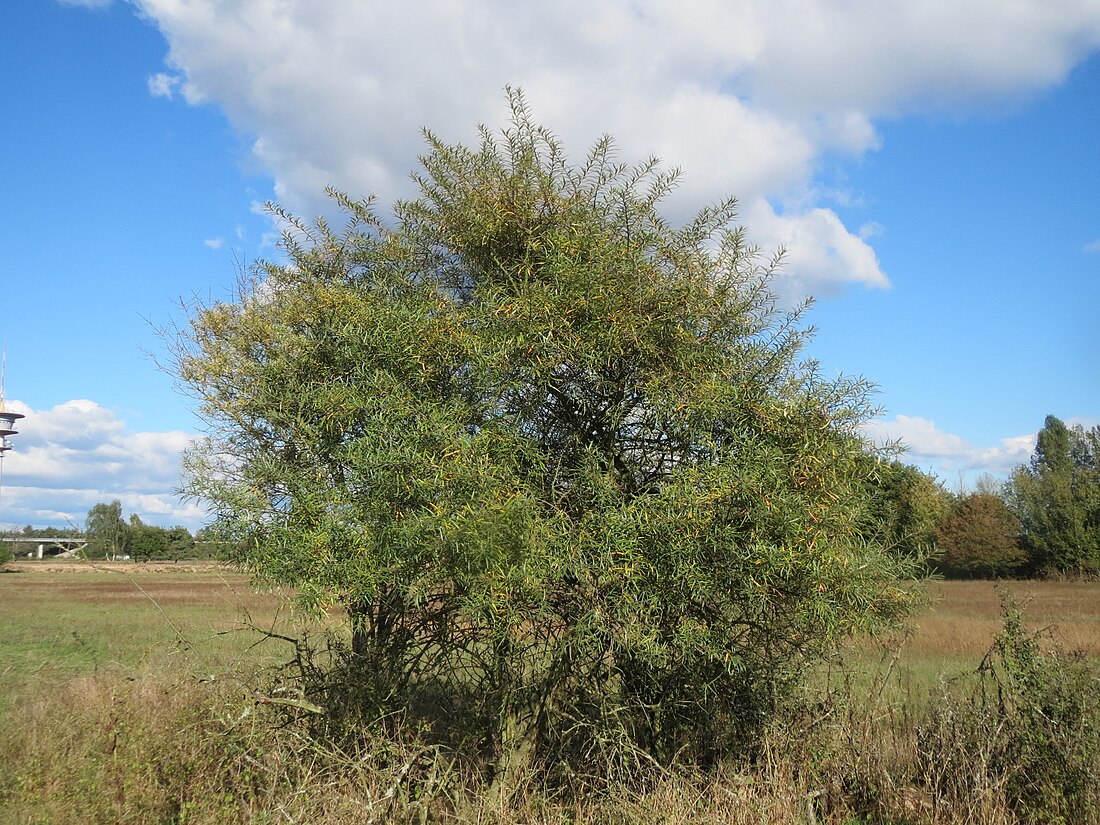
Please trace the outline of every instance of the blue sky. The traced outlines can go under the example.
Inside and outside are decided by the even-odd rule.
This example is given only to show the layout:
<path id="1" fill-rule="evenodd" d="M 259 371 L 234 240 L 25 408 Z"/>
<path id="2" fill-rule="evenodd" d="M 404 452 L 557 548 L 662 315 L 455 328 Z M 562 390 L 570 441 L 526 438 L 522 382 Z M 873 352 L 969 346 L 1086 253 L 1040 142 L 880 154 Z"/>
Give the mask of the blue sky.
<path id="1" fill-rule="evenodd" d="M 611 0 L 594 10 L 580 0 L 516 4 L 500 0 L 400 4 L 243 0 L 7 0 L 0 29 L 0 164 L 0 281 L 4 286 L 0 338 L 7 346 L 6 402 L 28 416 L 5 459 L 0 525 L 80 523 L 93 503 L 117 498 L 151 523 L 200 525 L 202 506 L 177 499 L 178 456 L 200 425 L 155 360 L 164 351 L 155 329 L 183 319 L 179 299 L 228 296 L 239 261 L 276 256 L 274 227 L 257 205 L 274 198 L 307 217 L 328 208 L 320 192 L 328 184 L 388 201 L 408 194 L 423 125 L 450 140 L 472 140 L 476 123 L 504 124 L 504 85 L 522 85 L 538 118 L 556 130 L 577 158 L 605 131 L 616 136 L 624 160 L 657 154 L 686 173 L 669 209 L 674 218 L 730 193 L 739 196 L 748 233 L 765 248 L 789 247 L 784 292 L 819 296 L 809 319 L 819 330 L 810 350 L 828 372 L 858 373 L 878 382 L 883 413 L 868 433 L 907 441 L 910 460 L 952 486 L 1026 461 L 1046 413 L 1091 425 L 1100 422 L 1098 307 L 1100 300 L 1100 2 L 959 0 L 887 5 L 873 0 L 699 0 L 689 3 Z"/>

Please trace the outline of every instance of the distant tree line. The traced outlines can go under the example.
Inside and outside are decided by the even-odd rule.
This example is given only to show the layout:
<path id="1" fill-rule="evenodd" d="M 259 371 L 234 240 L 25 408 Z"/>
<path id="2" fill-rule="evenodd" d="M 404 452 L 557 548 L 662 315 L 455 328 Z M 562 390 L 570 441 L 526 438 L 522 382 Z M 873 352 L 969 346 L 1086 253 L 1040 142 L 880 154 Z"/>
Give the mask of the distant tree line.
<path id="1" fill-rule="evenodd" d="M 1048 415 L 1038 436 L 1031 462 L 1016 467 L 1003 484 L 985 476 L 974 490 L 951 493 L 936 478 L 900 461 L 885 462 L 869 457 L 877 465 L 870 474 L 870 502 L 864 533 L 868 538 L 882 539 L 899 555 L 927 557 L 931 569 L 950 578 L 1100 576 L 1100 427 L 1068 426 L 1056 416 Z M 136 513 L 124 520 L 120 500 L 93 505 L 85 518 L 86 554 L 94 558 L 128 557 L 137 560 L 232 559 L 238 547 L 235 539 L 216 523 L 203 527 L 194 535 L 182 525 L 166 528 L 144 523 Z M 26 526 L 20 532 L 21 536 L 47 539 L 80 536 L 81 529 Z M 0 549 L 0 563 L 13 555 L 17 549 L 5 542 Z"/>
<path id="2" fill-rule="evenodd" d="M 869 531 L 884 536 L 897 553 L 929 555 L 929 564 L 944 576 L 962 578 L 1072 576 L 1093 577 L 1100 575 L 1100 427 L 1069 426 L 1052 414 L 1046 418 L 1030 462 L 1015 468 L 1003 484 L 984 477 L 975 490 L 951 494 L 937 479 L 901 462 L 883 463 L 872 476 Z"/>
<path id="3" fill-rule="evenodd" d="M 5 534 L 5 540 L 0 540 L 0 564 L 28 551 L 27 544 L 18 545 L 7 538 L 11 537 L 43 539 L 48 546 L 50 539 L 86 538 L 87 545 L 80 554 L 90 558 L 111 559 L 129 558 L 137 561 L 231 559 L 237 550 L 237 542 L 218 524 L 207 525 L 193 534 L 184 526 L 163 527 L 147 524 L 136 514 L 131 514 L 128 520 L 124 518 L 121 502 L 117 499 L 110 502 L 97 503 L 88 512 L 82 529 L 76 526 L 61 528 L 52 526 L 38 527 L 28 524 L 19 531 Z"/>
<path id="4" fill-rule="evenodd" d="M 51 527 L 36 528 L 32 525 L 27 525 L 18 531 L 4 534 L 4 540 L 0 542 L 0 563 L 7 562 L 22 552 L 26 553 L 28 549 L 26 544 L 21 545 L 8 539 L 12 538 L 34 538 L 45 539 L 47 545 L 49 539 L 61 539 L 79 537 L 83 534 L 80 529 L 76 527 L 63 528 Z"/>
<path id="5" fill-rule="evenodd" d="M 121 502 L 117 499 L 109 503 L 98 503 L 89 510 L 85 520 L 86 555 L 93 558 L 118 558 L 127 557 L 139 561 L 224 558 L 230 553 L 233 545 L 214 536 L 205 528 L 194 535 L 184 526 L 178 525 L 168 528 L 147 524 L 136 514 L 131 514 L 128 521 L 123 516 Z"/>
<path id="6" fill-rule="evenodd" d="M 81 530 L 76 527 L 63 528 L 51 527 L 36 528 L 28 524 L 19 533 L 20 537 L 35 538 L 70 538 L 82 535 Z"/>
<path id="7" fill-rule="evenodd" d="M 1056 416 L 1048 415 L 1040 432 L 1031 461 L 1015 468 L 1004 483 L 985 476 L 972 491 L 949 492 L 937 478 L 901 461 L 884 462 L 868 456 L 876 465 L 870 474 L 868 515 L 863 529 L 866 537 L 882 540 L 898 555 L 924 556 L 934 572 L 953 578 L 1048 577 L 1053 576 L 1100 577 L 1100 427 L 1068 426 Z M 85 519 L 86 555 L 95 558 L 129 557 L 139 561 L 183 559 L 226 559 L 234 557 L 238 542 L 217 523 L 205 526 L 194 535 L 183 525 L 166 528 L 144 523 L 136 513 L 124 520 L 120 500 L 93 505 Z M 23 537 L 63 538 L 81 535 L 79 528 L 35 527 L 27 525 L 19 532 Z M 5 543 L 0 551 L 0 562 L 10 557 L 16 548 Z"/>

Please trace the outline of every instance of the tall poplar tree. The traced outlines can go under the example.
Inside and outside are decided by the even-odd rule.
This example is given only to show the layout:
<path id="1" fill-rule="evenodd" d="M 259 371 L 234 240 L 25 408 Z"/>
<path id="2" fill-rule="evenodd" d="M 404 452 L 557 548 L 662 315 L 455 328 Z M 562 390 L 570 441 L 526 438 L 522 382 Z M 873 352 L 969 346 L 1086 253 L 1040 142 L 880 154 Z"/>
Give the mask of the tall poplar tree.
<path id="1" fill-rule="evenodd" d="M 1100 572 L 1100 426 L 1086 430 L 1079 425 L 1069 429 L 1058 417 L 1048 415 L 1038 435 L 1035 450 L 1030 465 L 1020 466 L 1013 472 L 1009 487 L 1009 499 L 1023 526 L 1025 545 L 1036 571 L 1094 575 Z"/>

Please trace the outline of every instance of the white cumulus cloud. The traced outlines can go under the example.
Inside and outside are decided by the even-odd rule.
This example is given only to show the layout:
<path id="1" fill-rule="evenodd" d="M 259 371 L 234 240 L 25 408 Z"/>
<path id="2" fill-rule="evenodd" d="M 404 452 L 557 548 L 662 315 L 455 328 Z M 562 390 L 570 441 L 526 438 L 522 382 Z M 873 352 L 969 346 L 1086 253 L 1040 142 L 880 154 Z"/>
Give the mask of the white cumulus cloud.
<path id="1" fill-rule="evenodd" d="M 182 503 L 174 492 L 180 483 L 180 457 L 194 436 L 183 432 L 134 432 L 112 411 L 84 398 L 61 403 L 48 410 L 37 411 L 18 401 L 9 401 L 6 408 L 27 416 L 18 423 L 19 434 L 10 438 L 13 449 L 4 456 L 4 484 L 0 522 L 9 525 L 73 522 L 78 527 L 93 504 L 120 498 L 127 513 L 135 512 L 150 523 L 200 525 L 203 513 L 193 505 Z"/>
<path id="2" fill-rule="evenodd" d="M 999 444 L 990 446 L 976 445 L 957 435 L 939 429 L 934 421 L 917 416 L 898 415 L 890 420 L 877 418 L 865 424 L 864 433 L 874 442 L 884 444 L 900 441 L 905 450 L 904 460 L 923 469 L 930 469 L 946 481 L 958 474 L 969 477 L 983 474 L 1004 475 L 1017 466 L 1028 462 L 1035 446 L 1037 434 L 1031 433 L 1002 439 Z"/>
<path id="3" fill-rule="evenodd" d="M 174 97 L 176 89 L 180 83 L 180 77 L 164 73 L 158 73 L 149 77 L 147 81 L 148 91 L 155 97 L 162 97 L 170 99 Z"/>
<path id="4" fill-rule="evenodd" d="M 344 0 L 319 4 L 303 0 L 133 0 L 169 41 L 168 72 L 151 89 L 180 92 L 189 102 L 215 102 L 252 141 L 252 154 L 273 177 L 276 198 L 308 217 L 325 208 L 318 195 L 326 184 L 389 201 L 412 192 L 408 177 L 423 147 L 418 130 L 425 125 L 449 141 L 472 141 L 476 123 L 498 126 L 506 120 L 502 90 L 506 84 L 523 86 L 537 118 L 555 128 L 576 158 L 603 132 L 614 133 L 627 161 L 656 154 L 687 173 L 669 208 L 679 213 L 729 195 L 739 196 L 753 240 L 766 248 L 786 244 L 792 287 L 823 293 L 848 283 L 880 288 L 888 283 L 866 235 L 848 228 L 820 199 L 814 177 L 824 152 L 860 155 L 880 146 L 873 120 L 900 112 L 1009 99 L 1055 84 L 1100 41 L 1100 4 L 1079 0 L 929 0 L 919 3 L 811 0 L 609 0 L 595 5 L 577 0 L 514 3 L 509 0 L 373 4 Z"/>

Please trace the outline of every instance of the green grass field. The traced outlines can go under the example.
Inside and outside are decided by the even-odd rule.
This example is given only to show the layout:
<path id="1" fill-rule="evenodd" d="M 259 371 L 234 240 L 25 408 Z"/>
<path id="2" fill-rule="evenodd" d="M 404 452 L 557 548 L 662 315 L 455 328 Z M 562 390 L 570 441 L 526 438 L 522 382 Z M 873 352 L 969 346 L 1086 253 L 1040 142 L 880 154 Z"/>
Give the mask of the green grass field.
<path id="1" fill-rule="evenodd" d="M 278 649 L 279 641 L 263 641 L 253 627 L 288 629 L 293 620 L 285 594 L 255 592 L 244 574 L 212 565 L 131 565 L 78 562 L 41 564 L 27 562 L 8 565 L 0 577 L 0 714 L 18 694 L 49 690 L 71 678 L 103 673 L 139 680 L 143 675 L 170 672 L 201 678 L 283 660 L 288 651 Z"/>
<path id="2" fill-rule="evenodd" d="M 1021 822 L 1001 803 L 962 817 L 962 808 L 936 802 L 914 775 L 922 726 L 944 680 L 974 671 L 1002 627 L 999 593 L 990 582 L 931 582 L 929 603 L 897 637 L 853 640 L 826 677 L 849 691 L 814 727 L 812 748 L 796 734 L 781 730 L 770 756 L 750 773 L 665 783 L 645 794 L 564 805 L 534 798 L 499 809 L 474 808 L 462 814 L 448 793 L 433 794 L 411 765 L 442 772 L 415 744 L 365 739 L 360 753 L 327 750 L 302 738 L 293 728 L 275 728 L 268 708 L 256 704 L 256 672 L 286 661 L 294 649 L 284 641 L 264 637 L 257 627 L 297 636 L 312 626 L 296 621 L 285 593 L 255 593 L 244 574 L 213 566 L 72 564 L 10 564 L 0 579 L 0 763 L 8 767 L 0 788 L 0 823 L 189 823 L 418 821 L 541 822 L 804 822 L 839 823 L 967 821 L 1000 825 Z M 1023 605 L 1029 629 L 1051 628 L 1063 649 L 1100 661 L 1100 584 L 1069 582 L 1012 582 L 1003 586 Z M 886 673 L 891 681 L 885 691 L 874 683 Z"/>

